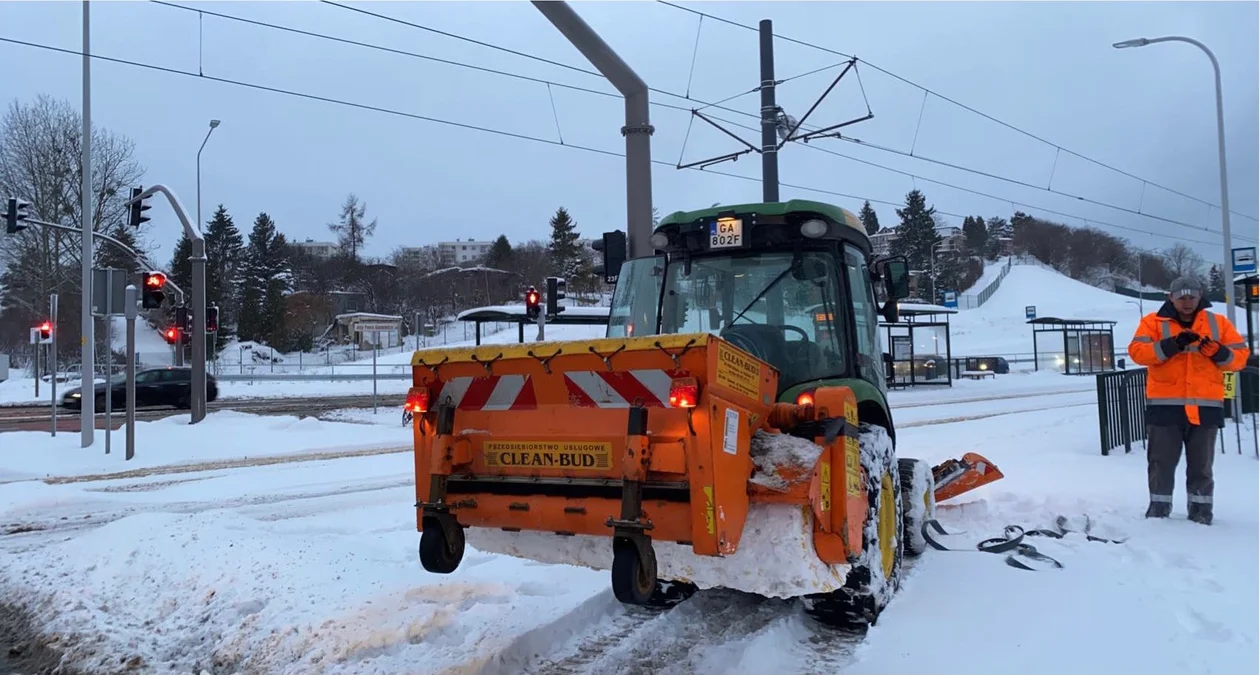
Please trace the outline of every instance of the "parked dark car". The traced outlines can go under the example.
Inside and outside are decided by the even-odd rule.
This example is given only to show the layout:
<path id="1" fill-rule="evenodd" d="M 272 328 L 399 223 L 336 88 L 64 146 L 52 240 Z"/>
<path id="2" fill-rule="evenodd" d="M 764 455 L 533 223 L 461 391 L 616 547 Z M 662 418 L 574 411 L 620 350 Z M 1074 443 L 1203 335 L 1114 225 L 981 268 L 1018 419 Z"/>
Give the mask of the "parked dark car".
<path id="1" fill-rule="evenodd" d="M 137 371 L 135 390 L 137 407 L 158 406 L 173 406 L 179 408 L 190 408 L 192 369 L 188 367 L 159 367 Z M 112 395 L 112 405 L 115 410 L 124 408 L 126 404 L 126 375 L 116 375 L 108 382 Z M 61 405 L 68 408 L 81 409 L 81 387 L 76 387 L 67 390 L 61 400 Z M 96 401 L 95 410 L 104 410 L 106 383 L 99 382 L 95 384 Z M 207 401 L 217 400 L 217 384 L 213 376 L 207 373 Z"/>

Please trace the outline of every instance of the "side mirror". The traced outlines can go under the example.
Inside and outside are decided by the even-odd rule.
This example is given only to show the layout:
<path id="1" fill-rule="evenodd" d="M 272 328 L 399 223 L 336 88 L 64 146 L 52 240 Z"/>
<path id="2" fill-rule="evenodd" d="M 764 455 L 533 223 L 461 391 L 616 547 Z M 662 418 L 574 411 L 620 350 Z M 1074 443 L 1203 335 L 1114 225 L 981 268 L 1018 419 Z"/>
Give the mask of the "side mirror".
<path id="1" fill-rule="evenodd" d="M 883 280 L 886 296 L 890 302 L 908 297 L 910 293 L 910 279 L 908 263 L 904 257 L 886 260 L 883 264 Z"/>

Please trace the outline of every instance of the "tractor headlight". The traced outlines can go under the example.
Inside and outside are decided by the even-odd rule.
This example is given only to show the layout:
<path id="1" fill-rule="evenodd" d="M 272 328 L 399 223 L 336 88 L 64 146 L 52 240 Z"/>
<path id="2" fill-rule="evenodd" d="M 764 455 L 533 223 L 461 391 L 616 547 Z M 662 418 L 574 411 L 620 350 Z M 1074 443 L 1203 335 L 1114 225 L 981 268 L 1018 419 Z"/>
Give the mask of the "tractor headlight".
<path id="1" fill-rule="evenodd" d="M 801 224 L 800 231 L 803 236 L 809 238 L 818 238 L 823 236 L 827 231 L 828 227 L 825 221 L 818 219 L 810 219 Z"/>
<path id="2" fill-rule="evenodd" d="M 650 236 L 650 245 L 657 250 L 663 250 L 667 248 L 670 242 L 669 236 L 662 232 L 656 232 Z"/>

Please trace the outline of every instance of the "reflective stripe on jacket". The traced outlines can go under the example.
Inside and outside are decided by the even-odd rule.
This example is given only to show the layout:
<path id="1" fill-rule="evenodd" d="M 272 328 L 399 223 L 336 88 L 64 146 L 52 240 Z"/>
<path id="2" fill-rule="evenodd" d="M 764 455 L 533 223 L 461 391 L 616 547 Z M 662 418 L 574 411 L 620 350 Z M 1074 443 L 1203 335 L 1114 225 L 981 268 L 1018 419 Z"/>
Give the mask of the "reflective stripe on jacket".
<path id="1" fill-rule="evenodd" d="M 1184 406 L 1186 420 L 1195 425 L 1200 424 L 1199 407 L 1222 408 L 1224 399 L 1224 371 L 1241 371 L 1250 353 L 1242 337 L 1226 317 L 1200 308 L 1187 329 L 1183 327 L 1171 302 L 1166 302 L 1160 311 L 1144 316 L 1128 348 L 1128 353 L 1134 362 L 1147 368 L 1146 394 L 1148 406 Z M 1200 353 L 1199 343 L 1192 343 L 1180 352 L 1166 350 L 1162 340 L 1173 338 L 1187 330 L 1216 341 L 1221 344 L 1221 354 L 1214 359 Z"/>

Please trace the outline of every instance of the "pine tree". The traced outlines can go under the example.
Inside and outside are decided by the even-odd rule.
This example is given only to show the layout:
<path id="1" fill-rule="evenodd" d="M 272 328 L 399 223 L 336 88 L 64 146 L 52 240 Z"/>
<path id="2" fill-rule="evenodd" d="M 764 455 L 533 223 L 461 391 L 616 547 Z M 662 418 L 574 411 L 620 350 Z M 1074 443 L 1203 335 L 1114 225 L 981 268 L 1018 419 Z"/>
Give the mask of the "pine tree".
<path id="1" fill-rule="evenodd" d="M 963 232 L 966 237 L 967 248 L 971 255 L 985 255 L 988 236 L 985 220 L 981 215 L 977 217 L 965 217 L 963 224 Z"/>
<path id="2" fill-rule="evenodd" d="M 576 229 L 576 225 L 564 207 L 559 207 L 556 213 L 550 220 L 550 225 L 552 229 L 551 238 L 548 248 L 552 274 L 568 279 L 577 277 L 583 262 L 581 250 L 577 243 L 579 235 Z"/>
<path id="3" fill-rule="evenodd" d="M 507 270 L 511 265 L 513 254 L 513 250 L 511 245 L 505 235 L 500 235 L 493 243 L 485 256 L 484 265 L 491 268 Z"/>
<path id="4" fill-rule="evenodd" d="M 1225 293 L 1225 283 L 1223 275 L 1219 267 L 1214 264 L 1209 271 L 1209 293 L 1211 297 L 1224 299 Z"/>
<path id="5" fill-rule="evenodd" d="M 243 237 L 221 203 L 209 222 L 205 233 L 206 265 L 206 306 L 215 305 L 219 307 L 219 335 L 216 343 L 222 348 L 233 335 L 232 328 L 236 325 L 239 308 L 239 290 L 242 286 Z"/>
<path id="6" fill-rule="evenodd" d="M 354 262 L 358 262 L 360 251 L 368 238 L 374 234 L 377 224 L 376 218 L 367 223 L 366 218 L 366 204 L 359 201 L 356 195 L 351 192 L 343 204 L 338 222 L 327 225 L 331 231 L 337 236 L 339 245 L 342 251 L 346 255 Z"/>
<path id="7" fill-rule="evenodd" d="M 872 235 L 878 232 L 880 228 L 877 215 L 871 206 L 869 200 L 864 202 L 863 206 L 859 214 L 859 218 L 865 229 L 867 235 Z"/>
<path id="8" fill-rule="evenodd" d="M 134 275 L 141 271 L 140 264 L 134 256 L 124 251 L 112 242 L 108 241 L 100 241 L 96 249 L 94 261 L 97 268 L 113 268 L 123 270 L 128 274 L 128 283 L 134 283 Z M 119 224 L 108 234 L 142 256 L 147 252 L 137 242 L 133 229 Z"/>
<path id="9" fill-rule="evenodd" d="M 191 265 L 192 247 L 191 240 L 181 232 L 180 238 L 173 252 L 171 261 L 167 271 L 171 281 L 186 292 L 191 292 L 191 284 L 192 274 Z M 167 297 L 172 297 L 169 292 Z"/>
<path id="10" fill-rule="evenodd" d="M 932 262 L 932 252 L 934 247 L 938 245 L 940 237 L 933 217 L 936 211 L 934 207 L 927 207 L 925 198 L 919 190 L 915 189 L 907 194 L 904 208 L 895 210 L 901 221 L 897 227 L 897 237 L 892 246 L 893 253 L 906 256 L 910 270 L 930 270 Z"/>
<path id="11" fill-rule="evenodd" d="M 1002 252 L 1003 239 L 1009 239 L 1012 235 L 1012 230 L 1010 225 L 1005 219 L 998 217 L 992 217 L 987 222 L 985 257 L 990 260 L 996 260 Z"/>
<path id="12" fill-rule="evenodd" d="M 287 334 L 285 323 L 285 299 L 290 289 L 293 276 L 289 259 L 289 246 L 283 234 L 279 233 L 270 217 L 264 211 L 255 219 L 246 247 L 242 278 L 243 289 L 237 330 L 241 339 L 265 343 L 283 352 Z"/>

